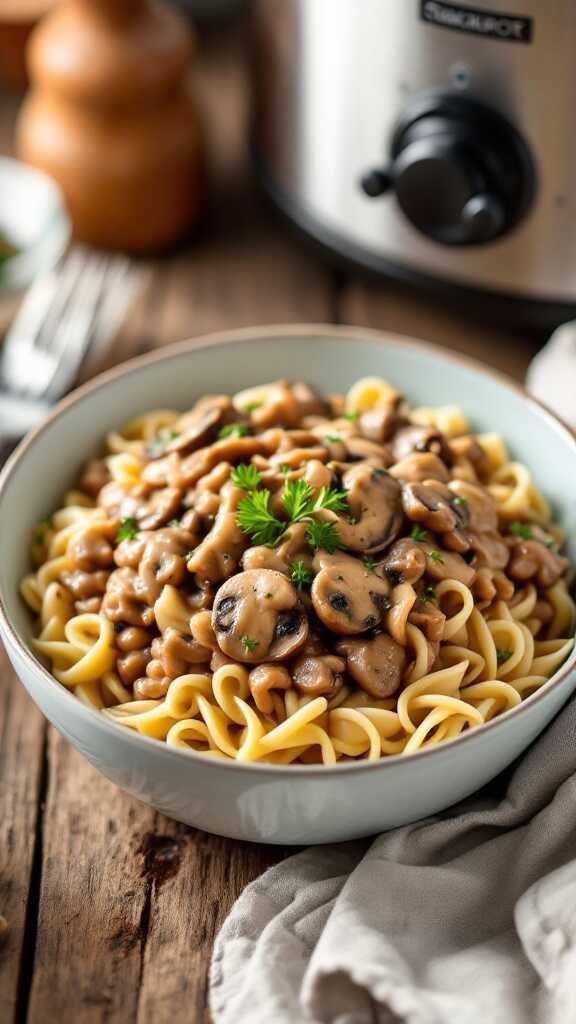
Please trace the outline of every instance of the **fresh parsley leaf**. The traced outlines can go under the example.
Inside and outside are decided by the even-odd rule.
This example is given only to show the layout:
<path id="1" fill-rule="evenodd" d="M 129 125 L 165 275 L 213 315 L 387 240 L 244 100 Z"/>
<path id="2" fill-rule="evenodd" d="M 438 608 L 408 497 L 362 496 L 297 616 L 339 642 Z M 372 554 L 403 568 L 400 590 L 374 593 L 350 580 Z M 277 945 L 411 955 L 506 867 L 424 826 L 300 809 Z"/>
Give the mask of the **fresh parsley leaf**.
<path id="1" fill-rule="evenodd" d="M 418 541 L 422 541 L 426 540 L 428 535 L 426 530 L 417 524 L 415 524 L 412 529 L 410 535 L 411 539 Z"/>
<path id="2" fill-rule="evenodd" d="M 553 537 L 547 537 L 545 541 L 544 542 L 546 547 L 550 549 L 554 547 L 555 543 L 555 541 Z"/>
<path id="3" fill-rule="evenodd" d="M 178 436 L 178 432 L 172 429 L 165 429 L 158 432 L 156 435 L 145 447 L 146 454 L 151 458 L 155 458 L 162 455 L 169 443 Z"/>
<path id="4" fill-rule="evenodd" d="M 323 438 L 328 444 L 332 444 L 341 442 L 342 440 L 341 436 L 334 434 L 328 434 Z"/>
<path id="5" fill-rule="evenodd" d="M 271 495 L 268 490 L 254 490 L 239 500 L 237 508 L 236 522 L 242 531 L 250 536 L 253 542 L 258 545 L 273 545 L 284 531 L 286 524 L 277 519 L 271 511 L 269 505 Z"/>
<path id="6" fill-rule="evenodd" d="M 249 433 L 249 428 L 247 424 L 237 423 L 229 424 L 221 428 L 218 434 L 218 439 L 220 440 L 232 438 L 238 438 L 247 436 Z"/>
<path id="7" fill-rule="evenodd" d="M 116 536 L 116 542 L 119 543 L 124 540 L 133 540 L 138 534 L 139 530 L 137 520 L 132 517 L 122 518 Z"/>
<path id="8" fill-rule="evenodd" d="M 169 521 L 167 525 L 170 527 L 175 528 L 180 526 L 180 521 L 178 518 L 174 518 Z"/>
<path id="9" fill-rule="evenodd" d="M 245 652 L 250 653 L 254 651 L 257 647 L 260 642 L 248 636 L 244 636 L 240 639 Z"/>
<path id="10" fill-rule="evenodd" d="M 435 599 L 435 588 L 431 585 L 427 585 L 424 589 L 421 595 L 420 594 L 420 598 L 425 604 Z"/>
<path id="11" fill-rule="evenodd" d="M 437 563 L 443 564 L 444 559 L 440 551 L 436 549 L 432 549 L 428 554 L 431 560 Z"/>
<path id="12" fill-rule="evenodd" d="M 513 653 L 513 649 L 506 649 L 496 648 L 497 662 L 499 666 L 506 661 L 511 657 Z"/>
<path id="13" fill-rule="evenodd" d="M 34 531 L 34 540 L 38 543 L 42 542 L 45 538 L 47 531 L 53 529 L 53 521 L 51 517 L 46 517 L 39 521 Z"/>
<path id="14" fill-rule="evenodd" d="M 375 570 L 378 563 L 373 559 L 367 557 L 363 559 L 363 564 L 366 569 L 369 573 L 375 573 Z"/>
<path id="15" fill-rule="evenodd" d="M 345 491 L 340 491 L 334 488 L 329 488 L 324 486 L 319 491 L 314 503 L 313 512 L 323 509 L 329 510 L 336 513 L 347 511 L 347 495 Z"/>
<path id="16" fill-rule="evenodd" d="M 306 540 L 312 548 L 325 550 L 327 553 L 332 554 L 337 550 L 343 546 L 334 523 L 316 520 L 312 519 L 308 524 L 306 531 Z"/>
<path id="17" fill-rule="evenodd" d="M 359 416 L 359 411 L 354 411 L 350 412 L 345 412 L 342 417 L 351 422 L 356 422 Z"/>
<path id="18" fill-rule="evenodd" d="M 312 513 L 314 506 L 314 492 L 312 487 L 303 479 L 290 480 L 285 483 L 282 494 L 282 501 L 287 514 L 291 522 L 295 522 L 299 521 Z"/>
<path id="19" fill-rule="evenodd" d="M 509 528 L 511 534 L 523 539 L 528 540 L 533 538 L 533 532 L 531 526 L 528 524 L 517 521 L 512 521 Z"/>
<path id="20" fill-rule="evenodd" d="M 467 499 L 462 496 L 458 495 L 451 499 L 451 504 L 454 506 L 463 506 L 467 504 Z"/>
<path id="21" fill-rule="evenodd" d="M 286 475 L 293 471 L 291 466 L 285 463 L 284 463 L 279 466 L 279 471 L 282 475 Z"/>
<path id="22" fill-rule="evenodd" d="M 254 401 L 249 403 L 248 403 L 243 407 L 243 411 L 248 414 L 249 414 L 262 406 L 263 403 L 260 401 Z"/>
<path id="23" fill-rule="evenodd" d="M 299 560 L 297 561 L 293 561 L 290 565 L 290 579 L 298 589 L 310 588 L 314 578 L 314 574 L 303 561 Z"/>
<path id="24" fill-rule="evenodd" d="M 252 491 L 256 489 L 261 481 L 261 474 L 254 465 L 241 463 L 232 469 L 231 474 L 231 481 L 234 486 L 246 491 Z"/>

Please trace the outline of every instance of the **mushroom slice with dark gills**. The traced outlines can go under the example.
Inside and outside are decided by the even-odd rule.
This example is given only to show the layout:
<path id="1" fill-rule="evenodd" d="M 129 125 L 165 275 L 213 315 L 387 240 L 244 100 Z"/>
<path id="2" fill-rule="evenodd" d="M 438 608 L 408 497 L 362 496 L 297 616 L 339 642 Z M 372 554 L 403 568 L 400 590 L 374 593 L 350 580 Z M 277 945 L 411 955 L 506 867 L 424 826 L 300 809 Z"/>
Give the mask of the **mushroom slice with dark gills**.
<path id="1" fill-rule="evenodd" d="M 401 538 L 394 543 L 387 553 L 381 565 L 385 575 L 394 586 L 406 582 L 411 584 L 417 582 L 424 574 L 426 570 L 426 556 L 423 550 L 410 538 Z"/>
<path id="2" fill-rule="evenodd" d="M 345 656 L 347 672 L 358 686 L 375 699 L 384 699 L 393 695 L 400 688 L 407 659 L 404 648 L 386 634 L 380 634 L 372 639 L 341 640 L 336 645 L 337 652 Z"/>
<path id="3" fill-rule="evenodd" d="M 320 620 L 332 632 L 342 635 L 358 634 L 377 627 L 390 606 L 389 595 L 391 587 L 388 581 L 366 567 L 360 560 L 345 554 L 329 555 L 320 551 L 314 558 L 313 567 L 317 574 L 312 585 L 311 595 L 314 608 Z"/>
<path id="4" fill-rule="evenodd" d="M 212 615 L 212 624 L 220 649 L 227 655 L 237 661 L 252 663 L 281 661 L 292 657 L 305 643 L 309 632 L 308 620 L 300 603 L 297 591 L 283 573 L 268 569 L 256 569 L 239 573 L 225 582 L 216 593 Z"/>
<path id="5" fill-rule="evenodd" d="M 292 664 L 292 677 L 294 686 L 299 693 L 309 696 L 336 696 L 343 684 L 343 674 L 345 667 L 344 659 L 328 653 L 320 654 L 313 654 L 305 652 Z"/>
<path id="6" fill-rule="evenodd" d="M 467 520 L 465 508 L 465 502 L 458 504 L 457 497 L 445 484 L 437 480 L 428 480 L 417 483 L 404 483 L 402 487 L 402 504 L 407 517 L 411 520 L 434 532 L 443 533 L 448 533 L 464 526 Z M 456 505 L 452 504 L 456 498 Z"/>
<path id="7" fill-rule="evenodd" d="M 335 523 L 342 546 L 354 552 L 373 554 L 382 550 L 393 541 L 400 531 L 402 523 L 401 491 L 400 484 L 384 470 L 363 463 L 348 468 L 342 475 L 342 484 L 347 496 L 350 518 L 340 515 L 328 510 L 322 510 L 316 513 L 317 518 Z"/>
<path id="8" fill-rule="evenodd" d="M 412 424 L 400 428 L 394 436 L 392 443 L 392 453 L 396 463 L 415 452 L 429 452 L 439 457 L 444 462 L 449 465 L 452 461 L 447 442 L 442 432 L 433 427 Z"/>
<path id="9" fill-rule="evenodd" d="M 436 455 L 432 453 L 422 453 L 414 452 L 390 467 L 389 471 L 391 475 L 403 482 L 411 482 L 416 483 L 432 479 L 446 483 L 449 479 L 449 472 L 444 462 Z"/>

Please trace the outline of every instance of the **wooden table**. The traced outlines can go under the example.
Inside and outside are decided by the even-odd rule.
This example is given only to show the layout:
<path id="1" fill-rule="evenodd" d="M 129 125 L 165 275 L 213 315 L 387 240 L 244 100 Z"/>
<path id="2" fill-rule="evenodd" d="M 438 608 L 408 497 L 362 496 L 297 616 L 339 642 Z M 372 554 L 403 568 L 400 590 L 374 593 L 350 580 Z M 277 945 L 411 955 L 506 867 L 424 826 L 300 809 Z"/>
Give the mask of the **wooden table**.
<path id="1" fill-rule="evenodd" d="M 284 850 L 215 838 L 168 820 L 119 791 L 81 758 L 40 715 L 2 657 L 0 680 L 0 910 L 9 924 L 0 941 L 0 1022 L 143 1024 L 207 1021 L 207 973 L 214 936 L 234 900 L 247 883 L 285 854 Z M 149 282 L 127 318 L 107 365 L 148 349 L 215 329 L 262 323 L 306 321 L 362 324 L 418 336 L 473 355 L 520 378 L 540 340 L 517 333 L 484 327 L 385 282 L 367 284 L 352 274 L 328 270 L 294 238 L 260 198 L 246 157 L 244 49 L 238 31 L 206 36 L 198 74 L 198 87 L 209 130 L 212 165 L 212 207 L 208 221 L 194 246 L 175 257 L 148 264 Z M 5 97 L 0 114 L 3 136 L 8 140 L 16 101 Z"/>

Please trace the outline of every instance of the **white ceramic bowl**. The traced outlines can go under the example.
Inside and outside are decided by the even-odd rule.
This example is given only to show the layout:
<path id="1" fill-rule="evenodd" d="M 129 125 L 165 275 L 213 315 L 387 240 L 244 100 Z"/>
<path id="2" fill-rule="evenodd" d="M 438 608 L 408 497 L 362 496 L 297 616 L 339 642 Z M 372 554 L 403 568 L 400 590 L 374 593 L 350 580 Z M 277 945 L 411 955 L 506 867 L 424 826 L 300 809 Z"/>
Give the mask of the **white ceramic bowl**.
<path id="1" fill-rule="evenodd" d="M 0 484 L 0 509 L 3 543 L 0 565 L 0 629 L 15 670 L 36 703 L 58 730 L 101 772 L 124 789 L 168 815 L 202 829 L 232 837 L 284 844 L 317 843 L 354 838 L 412 821 L 445 808 L 480 787 L 518 756 L 561 708 L 576 686 L 576 654 L 537 693 L 503 716 L 455 740 L 408 756 L 331 767 L 243 765 L 180 751 L 116 725 L 84 705 L 56 681 L 30 651 L 31 623 L 18 595 L 18 581 L 27 569 L 27 547 L 32 526 L 56 507 L 63 492 L 106 431 L 142 411 L 155 407 L 189 408 L 195 396 L 206 392 L 234 390 L 283 376 L 306 379 L 323 390 L 344 390 L 361 375 L 381 374 L 401 388 L 414 403 L 463 405 L 475 428 L 501 431 L 515 455 L 529 465 L 571 539 L 571 559 L 576 561 L 576 442 L 566 428 L 514 385 L 476 365 L 425 346 L 363 329 L 304 326 L 243 330 L 187 343 L 133 361 L 85 386 L 61 404 L 47 422 L 21 445 L 4 470 Z"/>

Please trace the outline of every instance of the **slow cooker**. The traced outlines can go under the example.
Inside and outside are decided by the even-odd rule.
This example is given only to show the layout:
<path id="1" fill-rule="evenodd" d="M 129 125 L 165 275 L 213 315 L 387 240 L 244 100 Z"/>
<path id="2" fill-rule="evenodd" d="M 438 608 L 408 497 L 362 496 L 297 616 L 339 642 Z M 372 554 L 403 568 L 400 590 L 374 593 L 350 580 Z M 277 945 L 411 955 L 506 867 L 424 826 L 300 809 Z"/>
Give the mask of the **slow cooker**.
<path id="1" fill-rule="evenodd" d="M 253 5 L 255 53 L 253 147 L 261 178 L 276 203 L 303 230 L 329 250 L 372 271 L 419 284 L 451 298 L 464 298 L 482 309 L 547 326 L 572 317 L 576 311 L 576 139 L 574 103 L 576 92 L 576 8 L 572 0 L 508 0 L 472 6 L 435 0 L 258 0 Z"/>

